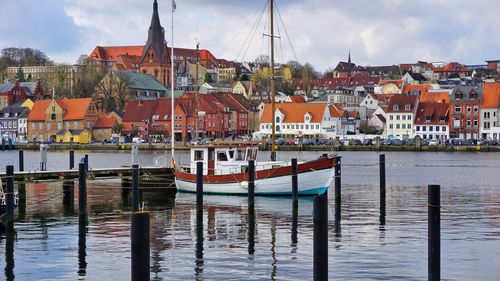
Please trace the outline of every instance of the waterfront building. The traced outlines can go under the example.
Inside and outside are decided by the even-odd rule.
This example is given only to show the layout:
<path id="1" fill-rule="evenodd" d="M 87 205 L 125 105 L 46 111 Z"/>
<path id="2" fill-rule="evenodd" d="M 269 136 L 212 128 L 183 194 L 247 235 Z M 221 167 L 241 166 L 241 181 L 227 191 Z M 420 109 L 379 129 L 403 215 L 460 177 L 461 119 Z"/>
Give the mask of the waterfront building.
<path id="1" fill-rule="evenodd" d="M 480 137 L 484 139 L 493 140 L 491 139 L 500 140 L 500 83 L 485 83 L 484 88 L 480 111 Z"/>
<path id="2" fill-rule="evenodd" d="M 20 140 L 26 139 L 25 138 L 27 130 L 26 118 L 30 111 L 29 107 L 23 106 L 24 101 L 18 101 L 11 105 L 0 110 L 0 138 L 8 138 Z"/>
<path id="3" fill-rule="evenodd" d="M 98 113 L 94 104 L 90 98 L 82 98 L 78 99 L 48 99 L 35 101 L 32 109 L 28 116 L 28 139 L 33 142 L 40 141 L 52 141 L 61 140 L 68 130 L 75 130 L 69 133 L 73 135 L 79 135 L 86 130 L 91 139 L 90 131 L 98 118 Z"/>
<path id="4" fill-rule="evenodd" d="M 93 140 L 98 142 L 107 141 L 111 141 L 113 137 L 113 129 L 117 123 L 115 119 L 106 115 L 107 114 L 101 113 L 100 112 L 99 117 L 95 123 L 92 128 L 92 138 Z"/>
<path id="5" fill-rule="evenodd" d="M 483 87 L 458 86 L 454 88 L 450 97 L 450 138 L 459 139 L 478 139 L 479 135 L 479 117 L 481 101 L 483 94 Z"/>
<path id="6" fill-rule="evenodd" d="M 427 102 L 420 102 L 418 105 L 417 112 L 414 124 L 415 132 L 415 136 L 418 136 L 423 139 L 428 139 L 445 140 L 449 139 L 449 103 Z"/>
<path id="7" fill-rule="evenodd" d="M 344 115 L 344 111 L 340 106 L 334 105 L 330 105 L 323 103 L 280 103 L 275 105 L 275 130 L 277 135 L 286 138 L 302 137 L 309 138 L 315 138 L 328 137 L 333 138 L 343 134 L 342 129 L 341 120 Z M 260 125 L 259 135 L 270 138 L 272 130 L 272 113 L 271 104 L 265 104 Z"/>
<path id="8" fill-rule="evenodd" d="M 386 117 L 386 129 L 384 132 L 384 138 L 394 138 L 402 140 L 412 138 L 414 137 L 414 131 L 413 124 L 415 116 L 416 111 L 418 106 L 418 93 L 414 94 L 409 94 L 393 95 L 390 99 Z"/>

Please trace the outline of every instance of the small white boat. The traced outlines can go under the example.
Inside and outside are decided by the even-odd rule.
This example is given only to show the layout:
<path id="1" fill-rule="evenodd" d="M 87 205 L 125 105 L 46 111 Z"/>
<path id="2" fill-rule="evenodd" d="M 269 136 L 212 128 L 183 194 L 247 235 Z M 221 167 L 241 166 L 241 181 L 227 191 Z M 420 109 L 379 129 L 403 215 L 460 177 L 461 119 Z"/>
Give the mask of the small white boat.
<path id="1" fill-rule="evenodd" d="M 178 191 L 196 192 L 196 168 L 197 162 L 203 162 L 203 192 L 211 194 L 235 194 L 243 195 L 248 194 L 248 160 L 256 160 L 258 151 L 256 144 L 242 143 L 212 145 L 191 147 L 190 165 L 178 167 L 175 172 L 175 181 Z M 297 168 L 298 174 L 298 195 L 313 195 L 326 193 L 334 178 L 335 155 L 323 155 L 315 160 L 298 162 Z M 292 173 L 291 162 L 285 161 L 266 161 L 262 162 L 255 162 L 255 195 L 292 195 Z"/>

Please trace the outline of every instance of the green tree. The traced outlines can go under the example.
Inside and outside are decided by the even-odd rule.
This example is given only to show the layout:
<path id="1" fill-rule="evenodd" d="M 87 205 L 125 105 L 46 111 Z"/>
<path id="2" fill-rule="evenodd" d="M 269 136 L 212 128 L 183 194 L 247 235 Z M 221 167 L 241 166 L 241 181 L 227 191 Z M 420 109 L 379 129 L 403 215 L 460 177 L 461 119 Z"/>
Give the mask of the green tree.
<path id="1" fill-rule="evenodd" d="M 22 67 L 19 67 L 17 71 L 16 78 L 16 80 L 19 80 L 19 82 L 25 82 L 25 75 L 23 70 Z"/>
<path id="2" fill-rule="evenodd" d="M 85 65 L 77 66 L 78 70 L 76 75 L 76 79 L 75 88 L 73 93 L 75 98 L 81 98 L 92 97 L 94 90 L 99 83 L 106 74 L 100 69 Z"/>
<path id="3" fill-rule="evenodd" d="M 204 83 L 213 83 L 213 80 L 211 75 L 207 72 L 206 74 L 205 72 Z"/>
<path id="4" fill-rule="evenodd" d="M 303 67 L 299 62 L 295 61 L 289 61 L 287 64 L 287 65 L 290 69 L 292 76 L 292 78 L 298 78 L 298 79 L 302 78 Z"/>

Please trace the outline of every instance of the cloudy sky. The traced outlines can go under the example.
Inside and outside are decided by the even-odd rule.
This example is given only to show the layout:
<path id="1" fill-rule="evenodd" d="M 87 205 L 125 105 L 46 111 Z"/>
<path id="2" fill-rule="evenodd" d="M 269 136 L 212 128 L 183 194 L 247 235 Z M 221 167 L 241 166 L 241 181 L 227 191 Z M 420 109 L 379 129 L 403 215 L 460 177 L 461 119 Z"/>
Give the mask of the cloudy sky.
<path id="1" fill-rule="evenodd" d="M 319 72 L 336 65 L 339 60 L 346 60 L 349 48 L 355 63 L 363 65 L 386 65 L 419 61 L 458 61 L 468 64 L 482 64 L 487 59 L 500 59 L 500 0 L 421 0 L 417 1 L 397 0 L 276 0 L 284 28 L 278 16 L 276 32 L 280 37 L 276 43 L 278 61 L 298 60 L 302 63 L 311 62 Z M 146 41 L 152 10 L 152 0 L 0 0 L 0 7 L 3 12 L 0 18 L 0 48 L 11 47 L 32 47 L 42 50 L 57 62 L 74 63 L 80 54 L 89 54 L 96 45 L 141 45 Z M 174 16 L 175 36 L 174 45 L 181 47 L 193 47 L 197 37 L 202 48 L 210 49 L 215 56 L 232 60 L 253 61 L 259 54 L 269 54 L 268 40 L 263 35 L 269 25 L 266 10 L 259 22 L 266 0 L 177 0 L 177 9 Z M 160 17 L 167 34 L 167 40 L 171 46 L 171 0 L 159 0 Z"/>

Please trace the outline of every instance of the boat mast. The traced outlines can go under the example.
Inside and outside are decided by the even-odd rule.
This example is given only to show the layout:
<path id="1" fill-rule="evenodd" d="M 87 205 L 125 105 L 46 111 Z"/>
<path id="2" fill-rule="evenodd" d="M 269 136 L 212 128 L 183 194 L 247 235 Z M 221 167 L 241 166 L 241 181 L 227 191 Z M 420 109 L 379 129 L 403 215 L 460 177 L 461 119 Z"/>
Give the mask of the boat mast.
<path id="1" fill-rule="evenodd" d="M 275 85 L 274 52 L 274 23 L 273 18 L 274 14 L 273 10 L 274 4 L 274 0 L 269 0 L 270 20 L 270 30 L 271 62 L 271 91 L 272 95 L 271 99 L 272 99 L 271 103 L 272 115 L 272 140 L 271 144 L 272 148 L 271 155 L 271 161 L 276 161 L 275 140 L 276 140 L 275 123 L 275 98 L 276 92 Z"/>
<path id="2" fill-rule="evenodd" d="M 196 61 L 195 90 L 196 88 L 195 97 L 195 136 L 196 134 L 195 140 L 197 141 L 199 138 L 199 128 L 198 126 L 199 110 L 198 91 L 199 93 L 198 87 L 198 83 L 199 55 L 199 43 L 200 42 L 196 41 Z"/>
<path id="3" fill-rule="evenodd" d="M 176 8 L 175 0 L 172 1 L 171 18 L 171 37 L 172 41 L 171 50 L 171 155 L 172 159 L 171 159 L 173 168 L 175 165 L 175 134 L 174 127 L 175 129 L 174 118 L 174 12 Z"/>

